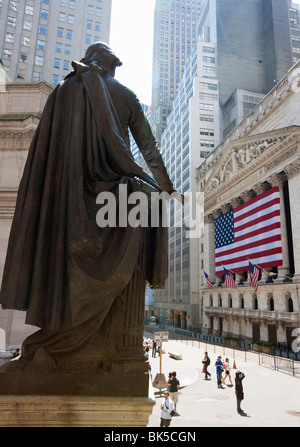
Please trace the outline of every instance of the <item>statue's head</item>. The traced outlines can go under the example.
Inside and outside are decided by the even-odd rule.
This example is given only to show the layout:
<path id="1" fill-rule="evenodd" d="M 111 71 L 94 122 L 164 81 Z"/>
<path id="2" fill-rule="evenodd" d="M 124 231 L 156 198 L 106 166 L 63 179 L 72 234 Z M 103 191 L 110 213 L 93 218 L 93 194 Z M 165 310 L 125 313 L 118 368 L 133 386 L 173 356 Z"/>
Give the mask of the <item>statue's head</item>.
<path id="1" fill-rule="evenodd" d="M 110 75 L 114 76 L 116 67 L 122 66 L 122 62 L 117 58 L 108 45 L 102 42 L 96 42 L 89 46 L 85 54 L 85 57 L 81 59 L 81 62 L 89 66 L 92 62 L 96 62 L 100 66 Z"/>

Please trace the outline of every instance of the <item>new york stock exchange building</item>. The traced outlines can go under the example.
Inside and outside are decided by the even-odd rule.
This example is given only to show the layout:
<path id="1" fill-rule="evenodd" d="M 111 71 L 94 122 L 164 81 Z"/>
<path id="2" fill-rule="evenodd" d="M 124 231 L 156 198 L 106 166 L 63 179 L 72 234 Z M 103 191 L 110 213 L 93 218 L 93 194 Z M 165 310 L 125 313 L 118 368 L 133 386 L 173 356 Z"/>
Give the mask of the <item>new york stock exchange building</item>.
<path id="1" fill-rule="evenodd" d="M 300 65 L 298 62 L 287 74 L 208 157 L 198 170 L 198 190 L 204 192 L 204 233 L 200 246 L 200 325 L 202 333 L 235 338 L 251 343 L 261 340 L 277 346 L 283 344 L 289 349 L 296 334 L 294 329 L 300 328 L 300 123 Z"/>

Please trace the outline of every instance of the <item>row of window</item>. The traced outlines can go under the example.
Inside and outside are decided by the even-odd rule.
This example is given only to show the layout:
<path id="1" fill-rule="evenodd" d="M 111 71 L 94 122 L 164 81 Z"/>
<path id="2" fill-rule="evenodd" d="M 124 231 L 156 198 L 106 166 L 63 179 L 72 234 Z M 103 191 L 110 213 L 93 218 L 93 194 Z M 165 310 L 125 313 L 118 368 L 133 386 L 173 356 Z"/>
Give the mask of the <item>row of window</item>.
<path id="1" fill-rule="evenodd" d="M 294 305 L 293 301 L 291 297 L 287 296 L 286 299 L 286 311 L 289 312 L 294 312 Z M 275 306 L 273 297 L 269 297 L 267 302 L 268 310 L 269 311 L 275 311 Z M 259 309 L 258 305 L 258 301 L 257 297 L 254 297 L 252 301 L 252 310 L 257 310 Z M 245 301 L 243 296 L 239 296 L 239 308 L 244 310 L 245 306 Z M 233 301 L 232 297 L 228 297 L 228 308 L 233 308 Z M 218 299 L 217 307 L 223 307 L 223 304 L 222 297 L 219 296 Z M 214 308 L 214 304 L 212 295 L 210 295 L 209 302 L 209 306 Z"/>

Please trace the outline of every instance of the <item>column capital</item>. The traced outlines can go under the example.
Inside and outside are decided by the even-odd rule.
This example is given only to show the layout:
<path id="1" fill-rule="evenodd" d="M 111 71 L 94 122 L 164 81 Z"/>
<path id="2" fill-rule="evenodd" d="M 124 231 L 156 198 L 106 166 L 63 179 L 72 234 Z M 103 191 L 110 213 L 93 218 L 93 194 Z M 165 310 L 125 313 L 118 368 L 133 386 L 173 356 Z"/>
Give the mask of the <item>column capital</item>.
<path id="1" fill-rule="evenodd" d="M 288 180 L 289 180 L 299 174 L 300 174 L 300 162 L 299 162 L 295 164 L 291 164 L 284 168 L 284 171 L 286 175 Z"/>
<path id="2" fill-rule="evenodd" d="M 284 183 L 287 179 L 287 176 L 283 173 L 279 173 L 277 174 L 271 175 L 267 180 L 268 182 L 272 187 L 277 186 L 282 187 Z"/>

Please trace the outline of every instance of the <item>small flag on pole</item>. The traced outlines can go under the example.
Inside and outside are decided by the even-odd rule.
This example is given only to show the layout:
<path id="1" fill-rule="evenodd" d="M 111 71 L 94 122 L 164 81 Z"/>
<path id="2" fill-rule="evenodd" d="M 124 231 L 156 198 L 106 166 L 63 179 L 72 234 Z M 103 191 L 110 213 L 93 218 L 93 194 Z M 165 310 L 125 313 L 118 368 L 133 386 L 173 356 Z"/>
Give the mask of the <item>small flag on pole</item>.
<path id="1" fill-rule="evenodd" d="M 209 288 L 212 290 L 214 290 L 210 277 L 205 273 L 207 272 L 204 272 L 204 273 L 206 280 L 207 283 Z"/>
<path id="2" fill-rule="evenodd" d="M 233 275 L 224 267 L 223 267 L 225 275 L 225 283 L 227 288 L 237 288 Z"/>
<path id="3" fill-rule="evenodd" d="M 249 261 L 249 270 L 250 274 L 249 283 L 250 287 L 252 287 L 257 293 L 258 287 L 259 269 Z"/>

